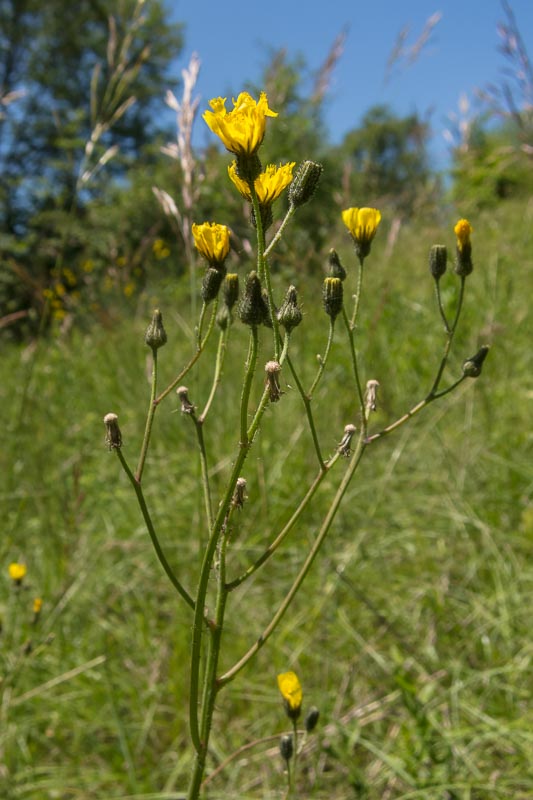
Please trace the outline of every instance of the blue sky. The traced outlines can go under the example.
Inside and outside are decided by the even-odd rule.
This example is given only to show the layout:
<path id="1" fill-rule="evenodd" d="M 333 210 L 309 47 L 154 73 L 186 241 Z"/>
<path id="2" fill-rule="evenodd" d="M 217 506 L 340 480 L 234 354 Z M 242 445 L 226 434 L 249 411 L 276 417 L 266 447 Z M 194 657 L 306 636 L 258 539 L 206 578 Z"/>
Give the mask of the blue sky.
<path id="1" fill-rule="evenodd" d="M 347 31 L 343 53 L 333 74 L 325 108 L 325 119 L 331 141 L 337 143 L 348 130 L 357 126 L 365 112 L 372 104 L 387 103 L 398 115 L 417 111 L 424 118 L 428 115 L 434 132 L 431 144 L 431 153 L 437 167 L 445 167 L 448 148 L 442 132 L 449 126 L 448 114 L 457 112 L 462 94 L 475 103 L 475 89 L 499 80 L 505 61 L 498 49 L 497 23 L 506 19 L 500 0 L 416 0 L 363 2 L 359 0 L 317 0 L 305 3 L 294 0 L 264 0 L 256 3 L 239 0 L 206 0 L 199 2 L 167 0 L 174 18 L 185 23 L 185 47 L 176 67 L 179 72 L 186 65 L 193 51 L 199 54 L 202 64 L 197 89 L 203 110 L 212 96 L 236 96 L 246 81 L 258 82 L 272 49 L 286 48 L 291 56 L 301 55 L 312 73 L 323 64 L 335 39 L 343 29 Z M 386 66 L 401 29 L 409 28 L 404 45 L 407 49 L 417 41 L 430 17 L 437 12 L 442 14 L 420 56 L 410 65 L 402 58 L 386 81 Z M 533 0 L 512 0 L 511 4 L 529 54 L 533 58 Z M 207 129 L 200 118 L 196 123 L 195 142 L 201 145 L 210 138 Z"/>

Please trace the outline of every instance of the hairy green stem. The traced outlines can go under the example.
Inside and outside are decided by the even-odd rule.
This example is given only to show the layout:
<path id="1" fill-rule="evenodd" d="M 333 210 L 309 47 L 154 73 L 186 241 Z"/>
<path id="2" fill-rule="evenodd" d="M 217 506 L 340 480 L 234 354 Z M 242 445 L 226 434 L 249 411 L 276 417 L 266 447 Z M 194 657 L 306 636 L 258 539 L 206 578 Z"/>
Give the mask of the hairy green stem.
<path id="1" fill-rule="evenodd" d="M 157 385 L 157 349 L 152 347 L 152 373 L 151 386 L 150 401 L 143 440 L 135 477 L 136 481 L 140 483 L 141 481 L 148 449 L 156 406 L 155 402 Z"/>
<path id="2" fill-rule="evenodd" d="M 171 583 L 180 595 L 193 610 L 195 609 L 195 603 L 193 599 L 175 575 L 166 558 L 160 544 L 147 507 L 141 485 L 130 469 L 124 457 L 120 448 L 116 448 L 115 450 L 122 466 L 135 491 L 142 514 L 154 548 L 158 559 Z"/>
<path id="3" fill-rule="evenodd" d="M 324 460 L 322 456 L 321 450 L 316 430 L 314 419 L 311 408 L 311 398 L 305 391 L 299 379 L 298 375 L 290 357 L 287 355 L 287 361 L 303 402 L 316 453 L 321 469 L 324 469 Z"/>

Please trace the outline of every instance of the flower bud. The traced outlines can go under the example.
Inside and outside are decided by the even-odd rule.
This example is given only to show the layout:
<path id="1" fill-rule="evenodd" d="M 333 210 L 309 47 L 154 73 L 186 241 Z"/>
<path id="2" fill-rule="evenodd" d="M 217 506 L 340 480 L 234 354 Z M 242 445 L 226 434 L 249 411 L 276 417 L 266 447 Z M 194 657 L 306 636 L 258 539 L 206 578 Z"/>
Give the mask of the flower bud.
<path id="1" fill-rule="evenodd" d="M 338 278 L 343 282 L 346 278 L 347 272 L 342 265 L 337 252 L 332 248 L 329 253 L 328 260 L 329 275 L 332 277 Z"/>
<path id="2" fill-rule="evenodd" d="M 216 322 L 220 329 L 224 331 L 228 328 L 232 321 L 232 316 L 230 311 L 226 305 L 222 305 L 217 314 L 216 318 Z"/>
<path id="3" fill-rule="evenodd" d="M 279 375 L 281 368 L 279 362 L 272 360 L 266 363 L 265 367 L 266 379 L 265 384 L 269 391 L 269 398 L 271 402 L 278 402 L 282 393 L 279 382 Z"/>
<path id="4" fill-rule="evenodd" d="M 465 377 L 476 378 L 481 374 L 483 363 L 489 351 L 489 346 L 485 345 L 479 349 L 475 355 L 465 361 L 462 368 L 463 374 Z"/>
<path id="5" fill-rule="evenodd" d="M 326 277 L 323 286 L 323 306 L 326 312 L 330 317 L 333 322 L 337 316 L 341 311 L 343 306 L 343 287 L 341 279 L 336 277 Z"/>
<path id="6" fill-rule="evenodd" d="M 281 757 L 287 762 L 289 762 L 293 755 L 293 738 L 291 734 L 285 734 L 281 736 L 279 746 Z"/>
<path id="7" fill-rule="evenodd" d="M 342 455 L 348 457 L 351 455 L 351 442 L 354 435 L 356 431 L 355 425 L 351 424 L 347 424 L 344 429 L 344 433 L 340 443 L 337 447 L 338 452 Z"/>
<path id="8" fill-rule="evenodd" d="M 162 316 L 161 312 L 157 309 L 153 313 L 152 319 L 145 333 L 145 343 L 154 351 L 166 344 L 167 340 L 167 335 L 163 325 Z"/>
<path id="9" fill-rule="evenodd" d="M 203 279 L 201 293 L 202 300 L 207 304 L 209 303 L 217 297 L 225 273 L 224 269 L 209 267 L 206 271 Z"/>
<path id="10" fill-rule="evenodd" d="M 106 429 L 106 433 L 105 440 L 109 450 L 116 449 L 120 449 L 122 445 L 122 438 L 120 429 L 118 423 L 118 416 L 113 413 L 108 413 L 103 419 Z"/>
<path id="11" fill-rule="evenodd" d="M 247 276 L 244 293 L 239 304 L 238 312 L 239 318 L 243 323 L 252 326 L 256 326 L 260 325 L 268 314 L 268 307 L 265 308 L 265 302 L 262 293 L 261 285 L 259 277 L 254 270 Z"/>
<path id="12" fill-rule="evenodd" d="M 224 302 L 228 309 L 231 311 L 237 300 L 239 295 L 239 279 L 237 273 L 228 273 L 225 277 L 223 287 L 223 296 Z"/>
<path id="13" fill-rule="evenodd" d="M 176 393 L 181 401 L 181 411 L 182 413 L 194 415 L 195 407 L 190 401 L 188 395 L 188 388 L 184 386 L 181 386 L 176 389 Z"/>
<path id="14" fill-rule="evenodd" d="M 299 325 L 302 320 L 302 312 L 297 301 L 297 293 L 294 286 L 290 286 L 287 292 L 284 300 L 277 314 L 278 321 L 285 329 L 289 334 L 296 327 Z"/>
<path id="15" fill-rule="evenodd" d="M 462 219 L 455 224 L 454 231 L 457 237 L 456 250 L 456 256 L 455 273 L 461 276 L 465 277 L 471 273 L 473 269 L 473 265 L 471 256 L 472 252 L 472 248 L 470 238 L 473 229 L 468 220 Z"/>
<path id="16" fill-rule="evenodd" d="M 323 168 L 320 164 L 307 160 L 299 165 L 295 175 L 290 186 L 288 195 L 290 204 L 296 208 L 303 205 L 311 199 L 318 185 Z"/>
<path id="17" fill-rule="evenodd" d="M 320 714 L 319 710 L 314 706 L 309 709 L 306 715 L 304 720 L 304 724 L 305 728 L 308 733 L 312 732 L 317 725 Z"/>
<path id="18" fill-rule="evenodd" d="M 429 270 L 435 281 L 438 281 L 446 271 L 447 265 L 447 249 L 445 245 L 433 245 L 430 250 L 429 259 Z"/>

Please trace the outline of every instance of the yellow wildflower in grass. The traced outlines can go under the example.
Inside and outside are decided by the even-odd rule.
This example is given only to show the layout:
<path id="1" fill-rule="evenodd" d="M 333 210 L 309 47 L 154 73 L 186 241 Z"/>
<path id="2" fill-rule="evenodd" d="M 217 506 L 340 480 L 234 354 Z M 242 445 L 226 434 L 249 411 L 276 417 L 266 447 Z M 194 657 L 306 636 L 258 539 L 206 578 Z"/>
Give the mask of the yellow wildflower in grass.
<path id="1" fill-rule="evenodd" d="M 33 601 L 33 611 L 35 615 L 39 615 L 42 609 L 42 605 L 43 601 L 40 597 L 36 597 Z"/>
<path id="2" fill-rule="evenodd" d="M 379 210 L 374 208 L 358 208 L 354 207 L 342 211 L 342 219 L 354 240 L 356 245 L 356 249 L 360 257 L 365 257 L 370 251 L 371 243 L 376 233 L 379 224 L 381 220 L 381 214 Z"/>
<path id="3" fill-rule="evenodd" d="M 250 156 L 256 153 L 264 138 L 267 117 L 276 117 L 277 113 L 269 109 L 266 93 L 262 92 L 257 102 L 246 92 L 241 92 L 237 100 L 233 99 L 234 110 L 227 111 L 225 107 L 226 99 L 220 97 L 210 100 L 209 104 L 212 110 L 204 113 L 203 118 L 212 132 L 220 138 L 226 149 L 238 156 Z"/>
<path id="4" fill-rule="evenodd" d="M 196 248 L 208 262 L 212 266 L 216 268 L 222 265 L 230 250 L 230 236 L 228 227 L 221 224 L 205 222 L 204 224 L 192 224 L 192 231 Z"/>
<path id="5" fill-rule="evenodd" d="M 454 228 L 454 232 L 457 238 L 457 247 L 461 252 L 465 245 L 470 245 L 470 236 L 473 231 L 473 229 L 471 225 L 467 219 L 460 219 L 456 224 Z"/>
<path id="6" fill-rule="evenodd" d="M 300 682 L 297 676 L 293 671 L 279 674 L 277 678 L 278 687 L 283 698 L 287 714 L 290 718 L 295 719 L 299 716 L 301 708 L 303 694 Z"/>
<path id="7" fill-rule="evenodd" d="M 152 251 L 154 255 L 157 260 L 162 260 L 167 258 L 170 254 L 170 250 L 162 239 L 158 238 L 159 239 L 155 239 L 152 245 Z"/>
<path id="8" fill-rule="evenodd" d="M 260 204 L 264 206 L 272 204 L 292 182 L 295 162 L 290 162 L 278 167 L 274 165 L 268 165 L 265 170 L 258 175 L 254 182 L 254 186 Z M 237 164 L 235 160 L 228 168 L 228 173 L 230 178 L 242 196 L 251 203 L 251 195 L 249 186 L 247 182 L 241 179 L 237 173 Z"/>
<path id="9" fill-rule="evenodd" d="M 20 584 L 27 573 L 27 569 L 25 565 L 17 562 L 12 562 L 8 568 L 9 576 L 15 583 Z"/>

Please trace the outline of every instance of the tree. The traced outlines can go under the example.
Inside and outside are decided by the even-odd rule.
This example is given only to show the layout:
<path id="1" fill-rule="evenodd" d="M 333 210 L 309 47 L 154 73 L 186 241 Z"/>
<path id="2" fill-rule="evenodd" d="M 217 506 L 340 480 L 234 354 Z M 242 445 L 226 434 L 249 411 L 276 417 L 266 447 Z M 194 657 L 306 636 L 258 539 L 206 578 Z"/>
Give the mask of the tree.
<path id="1" fill-rule="evenodd" d="M 395 209 L 399 216 L 406 217 L 411 215 L 419 203 L 421 196 L 427 197 L 428 191 L 433 192 L 435 187 L 428 164 L 426 145 L 429 131 L 428 125 L 415 114 L 399 118 L 387 106 L 374 106 L 365 115 L 359 127 L 347 133 L 338 151 L 338 156 L 345 164 L 344 184 L 349 188 L 349 195 L 356 200 L 351 204 L 378 206 L 387 205 Z"/>

